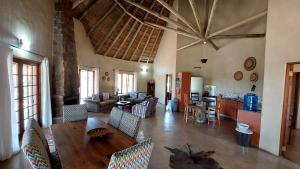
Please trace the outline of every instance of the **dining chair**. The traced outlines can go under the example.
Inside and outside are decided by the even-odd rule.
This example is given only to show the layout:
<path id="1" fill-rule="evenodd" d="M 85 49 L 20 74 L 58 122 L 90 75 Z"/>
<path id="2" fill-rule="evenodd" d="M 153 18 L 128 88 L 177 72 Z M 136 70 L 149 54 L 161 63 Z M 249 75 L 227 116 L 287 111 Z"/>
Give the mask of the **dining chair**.
<path id="1" fill-rule="evenodd" d="M 75 121 L 86 120 L 88 117 L 87 109 L 85 104 L 80 104 L 76 105 L 69 105 L 63 106 L 63 122 L 71 122 Z"/>
<path id="2" fill-rule="evenodd" d="M 118 129 L 126 134 L 131 137 L 136 138 L 138 134 L 139 129 L 141 121 L 141 117 L 135 115 L 130 113 L 124 112 L 123 113 Z"/>
<path id="3" fill-rule="evenodd" d="M 189 119 L 197 120 L 196 119 L 196 115 L 198 114 L 198 107 L 196 106 L 191 105 L 188 97 L 188 94 L 184 93 L 184 119 L 186 122 L 187 123 Z"/>
<path id="4" fill-rule="evenodd" d="M 112 107 L 114 108 L 111 110 L 110 116 L 108 121 L 108 125 L 109 124 L 114 127 L 117 128 L 119 127 L 121 119 L 123 115 L 123 111 L 120 109 L 116 107 Z"/>
<path id="5" fill-rule="evenodd" d="M 147 140 L 140 143 L 127 149 L 114 153 L 111 158 L 109 164 L 108 169 L 147 169 L 150 159 L 154 144 L 151 140 L 152 139 L 147 139 Z"/>

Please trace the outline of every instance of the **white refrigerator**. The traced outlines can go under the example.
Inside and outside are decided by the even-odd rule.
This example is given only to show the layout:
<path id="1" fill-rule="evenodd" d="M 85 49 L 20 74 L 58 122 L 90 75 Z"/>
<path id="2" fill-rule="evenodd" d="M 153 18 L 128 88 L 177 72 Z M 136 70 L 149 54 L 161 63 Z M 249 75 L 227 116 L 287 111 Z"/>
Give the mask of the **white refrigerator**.
<path id="1" fill-rule="evenodd" d="M 204 79 L 201 77 L 191 77 L 191 93 L 199 93 L 199 95 L 200 99 L 201 99 L 203 95 Z"/>

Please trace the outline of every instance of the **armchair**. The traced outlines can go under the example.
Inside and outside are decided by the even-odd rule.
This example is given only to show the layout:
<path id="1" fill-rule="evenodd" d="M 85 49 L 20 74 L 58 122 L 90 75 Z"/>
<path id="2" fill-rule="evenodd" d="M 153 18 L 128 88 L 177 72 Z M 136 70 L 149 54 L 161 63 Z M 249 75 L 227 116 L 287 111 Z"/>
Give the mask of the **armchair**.
<path id="1" fill-rule="evenodd" d="M 146 118 L 150 116 L 154 113 L 155 113 L 156 109 L 156 105 L 158 101 L 158 98 L 150 98 L 146 100 L 139 104 L 134 105 L 132 109 L 132 113 L 135 115 L 139 116 L 143 118 Z"/>

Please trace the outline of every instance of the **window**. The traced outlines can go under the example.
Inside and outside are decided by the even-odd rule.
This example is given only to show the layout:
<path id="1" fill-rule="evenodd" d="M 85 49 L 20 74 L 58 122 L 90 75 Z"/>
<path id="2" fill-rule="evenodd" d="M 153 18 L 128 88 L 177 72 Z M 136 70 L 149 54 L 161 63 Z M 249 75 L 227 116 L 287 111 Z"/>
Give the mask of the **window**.
<path id="1" fill-rule="evenodd" d="M 18 134 L 21 136 L 23 133 L 29 119 L 33 118 L 39 122 L 40 122 L 40 67 L 38 63 L 18 59 L 14 59 L 13 66 L 13 75 L 14 93 L 15 109 L 17 117 L 17 121 L 19 125 Z"/>
<path id="2" fill-rule="evenodd" d="M 136 81 L 134 73 L 118 73 L 117 78 L 118 93 L 121 94 L 125 94 L 130 92 L 134 92 L 135 90 L 135 81 Z"/>
<path id="3" fill-rule="evenodd" d="M 81 104 L 85 98 L 90 97 L 96 92 L 96 70 L 92 70 L 87 68 L 81 68 L 79 69 L 80 75 L 80 94 Z"/>

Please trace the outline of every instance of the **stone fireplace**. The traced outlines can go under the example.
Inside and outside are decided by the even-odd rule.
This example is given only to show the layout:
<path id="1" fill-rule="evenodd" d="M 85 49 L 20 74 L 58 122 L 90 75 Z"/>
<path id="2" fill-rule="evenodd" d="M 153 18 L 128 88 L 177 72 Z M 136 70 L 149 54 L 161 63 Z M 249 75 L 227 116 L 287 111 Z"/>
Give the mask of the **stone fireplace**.
<path id="1" fill-rule="evenodd" d="M 77 59 L 75 42 L 74 25 L 72 13 L 72 3 L 67 0 L 56 0 L 55 3 L 54 31 L 53 40 L 53 113 L 54 117 L 62 117 L 62 109 L 63 105 L 78 104 L 79 102 L 79 83 L 78 66 Z"/>

